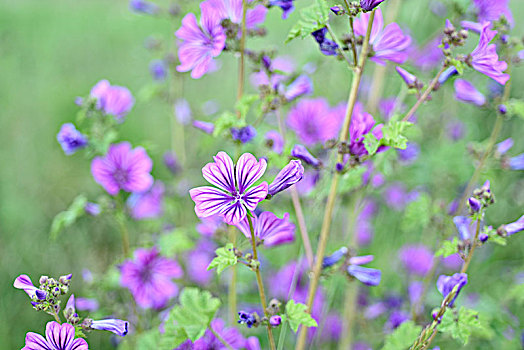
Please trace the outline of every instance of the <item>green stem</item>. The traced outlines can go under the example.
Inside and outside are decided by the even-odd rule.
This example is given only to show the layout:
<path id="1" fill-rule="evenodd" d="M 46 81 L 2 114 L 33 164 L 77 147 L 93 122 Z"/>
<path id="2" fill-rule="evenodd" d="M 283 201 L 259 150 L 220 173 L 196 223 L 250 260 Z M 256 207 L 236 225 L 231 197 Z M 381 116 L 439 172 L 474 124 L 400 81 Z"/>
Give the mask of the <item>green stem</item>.
<path id="1" fill-rule="evenodd" d="M 118 223 L 121 235 L 123 252 L 125 258 L 129 257 L 130 251 L 129 237 L 129 233 L 127 227 L 125 223 L 125 208 L 123 195 L 119 193 L 117 200 L 116 199 L 117 205 L 117 212 L 115 216 L 117 223 Z"/>
<path id="2" fill-rule="evenodd" d="M 52 314 L 53 316 L 56 321 L 56 322 L 61 323 L 61 320 L 57 312 L 56 311 Z"/>
<path id="3" fill-rule="evenodd" d="M 260 271 L 259 264 L 258 256 L 256 246 L 256 237 L 255 237 L 253 225 L 251 217 L 251 213 L 248 212 L 247 218 L 248 220 L 251 234 L 251 238 L 253 253 L 254 265 L 255 266 L 251 268 L 255 271 L 261 304 L 265 317 L 269 319 L 270 316 L 267 311 L 267 307 L 265 293 L 262 279 Z M 267 324 L 267 329 L 270 346 L 272 350 L 276 350 L 274 338 L 273 337 L 271 325 Z"/>
<path id="4" fill-rule="evenodd" d="M 229 311 L 230 321 L 233 323 L 237 316 L 237 295 L 236 291 L 237 271 L 236 264 L 232 268 L 232 273 L 231 280 L 228 291 L 228 299 Z M 231 226 L 229 228 L 229 240 L 236 248 L 237 233 L 235 227 Z"/>
<path id="5" fill-rule="evenodd" d="M 229 350 L 234 350 L 232 346 L 224 340 L 220 334 L 214 330 L 210 325 L 208 328 L 217 339 Z"/>
<path id="6" fill-rule="evenodd" d="M 308 312 L 310 312 L 318 287 L 325 250 L 329 236 L 331 224 L 336 197 L 338 184 L 340 176 L 339 172 L 334 172 L 328 197 L 321 230 L 312 277 L 309 287 L 307 304 Z M 348 99 L 348 104 L 342 129 L 339 138 L 340 143 L 344 143 L 348 141 L 349 133 L 349 125 L 350 127 L 353 112 L 357 99 L 358 91 L 369 50 L 369 40 L 374 19 L 375 13 L 374 9 L 370 15 L 367 30 L 358 64 L 353 75 L 353 79 Z M 306 344 L 307 328 L 302 326 L 296 346 L 296 350 L 303 350 Z M 338 154 L 338 162 L 343 162 L 343 154 Z"/>
<path id="7" fill-rule="evenodd" d="M 238 74 L 237 95 L 237 102 L 241 99 L 243 95 L 245 68 L 245 53 L 246 31 L 246 24 L 247 4 L 247 0 L 242 0 L 242 22 L 241 29 L 240 46 L 239 51 L 240 49 L 240 57 L 238 69 Z M 237 116 L 240 120 L 241 116 L 240 111 L 237 111 Z"/>
<path id="8" fill-rule="evenodd" d="M 328 31 L 332 38 L 338 46 L 338 51 L 343 57 L 346 61 L 350 67 L 354 67 L 354 63 L 352 63 L 348 56 L 344 53 L 341 42 L 340 42 L 329 24 L 326 24 L 326 27 Z"/>

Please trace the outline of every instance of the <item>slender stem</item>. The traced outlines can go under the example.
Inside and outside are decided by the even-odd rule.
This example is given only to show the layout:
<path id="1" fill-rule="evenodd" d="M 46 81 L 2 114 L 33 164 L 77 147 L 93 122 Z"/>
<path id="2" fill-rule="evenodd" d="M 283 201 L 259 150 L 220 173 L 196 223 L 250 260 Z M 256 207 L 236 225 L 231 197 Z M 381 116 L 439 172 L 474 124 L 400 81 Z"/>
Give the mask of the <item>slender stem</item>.
<path id="1" fill-rule="evenodd" d="M 339 172 L 334 172 L 328 197 L 325 211 L 316 255 L 314 268 L 312 272 L 312 277 L 309 287 L 307 305 L 309 313 L 311 309 L 317 290 L 321 272 L 323 258 L 329 235 L 338 184 L 340 176 Z M 347 108 L 344 123 L 338 140 L 342 143 L 347 142 L 349 135 L 349 129 L 355 104 L 357 99 L 358 91 L 369 49 L 369 40 L 374 19 L 375 13 L 374 9 L 370 15 L 367 30 L 358 64 L 353 75 L 353 80 L 349 95 Z M 296 350 L 304 350 L 306 343 L 307 328 L 302 326 L 296 346 Z M 343 154 L 338 154 L 338 162 L 343 162 Z"/>
<path id="2" fill-rule="evenodd" d="M 116 220 L 119 226 L 120 231 L 121 235 L 123 252 L 125 257 L 129 257 L 130 251 L 129 237 L 129 233 L 127 227 L 125 223 L 125 213 L 124 200 L 122 195 L 120 194 L 116 200 L 117 204 L 117 212 L 115 215 Z"/>
<path id="3" fill-rule="evenodd" d="M 460 273 L 465 273 L 467 270 L 470 264 L 473 254 L 478 243 L 478 239 L 481 223 L 479 218 L 477 221 L 476 233 L 475 234 L 474 240 L 473 240 L 471 249 L 466 258 Z"/>
<path id="4" fill-rule="evenodd" d="M 356 66 L 358 58 L 357 57 L 357 53 L 355 39 L 354 24 L 354 20 L 352 16 L 350 16 L 349 19 L 349 23 L 352 35 L 351 46 L 352 49 L 354 66 Z"/>
<path id="5" fill-rule="evenodd" d="M 56 311 L 52 314 L 53 316 L 56 321 L 56 322 L 61 323 L 60 317 L 59 316 L 57 312 Z"/>
<path id="6" fill-rule="evenodd" d="M 438 82 L 438 80 L 441 74 L 445 71 L 447 67 L 444 64 L 443 66 L 431 82 L 420 98 L 419 98 L 415 104 L 406 115 L 402 120 L 403 121 L 409 121 L 409 120 L 414 114 L 417 110 L 428 97 L 430 93 L 431 93 Z"/>
<path id="7" fill-rule="evenodd" d="M 249 224 L 251 235 L 251 240 L 253 252 L 253 256 L 255 263 L 253 268 L 256 274 L 256 276 L 258 287 L 261 303 L 263 310 L 264 315 L 269 319 L 269 315 L 267 311 L 267 307 L 265 293 L 262 279 L 260 271 L 259 266 L 258 256 L 256 246 L 256 237 L 255 237 L 253 225 L 251 217 L 251 213 L 248 213 L 247 217 Z M 267 327 L 268 335 L 270 346 L 272 350 L 276 350 L 275 342 L 273 336 L 271 326 L 268 322 Z"/>
<path id="8" fill-rule="evenodd" d="M 230 284 L 228 288 L 228 297 L 229 313 L 230 321 L 233 323 L 237 315 L 237 295 L 236 291 L 237 271 L 236 264 L 232 267 L 231 274 L 232 272 Z M 229 240 L 235 247 L 236 245 L 237 237 L 237 233 L 235 227 L 231 226 L 229 228 Z"/>
<path id="9" fill-rule="evenodd" d="M 237 102 L 241 99 L 243 95 L 244 84 L 245 66 L 245 53 L 246 31 L 246 24 L 247 4 L 247 0 L 242 0 L 242 21 L 240 43 L 240 57 L 238 69 L 238 73 L 237 96 Z M 237 116 L 240 120 L 241 116 L 240 111 L 237 111 Z"/>
<path id="10" fill-rule="evenodd" d="M 217 339 L 229 350 L 234 350 L 233 348 L 230 344 L 226 342 L 226 340 L 222 338 L 219 333 L 214 330 L 210 325 L 208 328 Z"/>
<path id="11" fill-rule="evenodd" d="M 353 67 L 354 65 L 346 54 L 345 54 L 343 49 L 342 48 L 341 42 L 340 42 L 329 24 L 326 24 L 326 27 L 328 31 L 332 38 L 338 46 L 338 51 L 343 57 L 346 61 L 350 67 Z"/>

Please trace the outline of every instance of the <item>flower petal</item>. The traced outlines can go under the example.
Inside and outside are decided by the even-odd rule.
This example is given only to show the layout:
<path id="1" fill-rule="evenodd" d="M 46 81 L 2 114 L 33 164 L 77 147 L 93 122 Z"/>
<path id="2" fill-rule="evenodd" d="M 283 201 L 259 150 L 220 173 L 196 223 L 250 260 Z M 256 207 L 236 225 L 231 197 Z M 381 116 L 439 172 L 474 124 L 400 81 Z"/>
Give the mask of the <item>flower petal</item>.
<path id="1" fill-rule="evenodd" d="M 257 186 L 252 188 L 244 194 L 243 200 L 248 210 L 252 211 L 255 210 L 258 203 L 265 199 L 268 193 L 268 186 L 267 182 L 263 182 L 263 183 Z"/>
<path id="2" fill-rule="evenodd" d="M 40 335 L 36 333 L 30 332 L 29 331 L 26 335 L 25 342 L 25 347 L 21 350 L 54 350 L 49 347 L 49 346 L 46 340 Z"/>
<path id="3" fill-rule="evenodd" d="M 207 181 L 223 190 L 227 191 L 231 193 L 235 193 L 236 191 L 235 187 L 234 168 L 234 164 L 231 158 L 224 152 L 219 152 L 214 158 L 215 163 L 210 163 L 206 164 L 202 170 L 203 176 Z"/>
<path id="4" fill-rule="evenodd" d="M 267 166 L 267 163 L 265 159 L 261 159 L 258 161 L 252 154 L 248 153 L 244 153 L 237 162 L 236 167 L 236 176 L 239 193 L 243 193 L 252 185 L 259 179 L 261 178 L 265 171 Z"/>
<path id="5" fill-rule="evenodd" d="M 225 209 L 221 214 L 223 217 L 225 222 L 231 225 L 236 225 L 245 218 L 246 218 L 247 212 L 246 208 L 242 205 L 241 201 L 237 201 L 232 204 L 225 208 Z"/>
<path id="6" fill-rule="evenodd" d="M 215 188 L 208 186 L 193 188 L 189 192 L 191 197 L 195 203 L 195 212 L 198 217 L 208 217 L 213 215 L 220 214 L 225 210 L 227 206 L 231 204 L 234 200 L 234 198 L 227 194 Z"/>

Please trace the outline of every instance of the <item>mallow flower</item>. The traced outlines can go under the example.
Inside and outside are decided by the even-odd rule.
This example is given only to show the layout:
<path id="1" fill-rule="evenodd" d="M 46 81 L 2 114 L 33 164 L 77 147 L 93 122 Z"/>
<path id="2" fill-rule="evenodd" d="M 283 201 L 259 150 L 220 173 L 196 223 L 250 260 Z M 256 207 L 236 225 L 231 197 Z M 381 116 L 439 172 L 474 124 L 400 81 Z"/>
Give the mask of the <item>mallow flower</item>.
<path id="1" fill-rule="evenodd" d="M 93 87 L 90 93 L 91 97 L 97 100 L 96 108 L 102 111 L 106 114 L 114 116 L 118 122 L 123 122 L 124 118 L 130 111 L 134 104 L 134 99 L 130 91 L 125 87 L 112 85 L 106 80 L 101 80 Z"/>
<path id="2" fill-rule="evenodd" d="M 455 98 L 460 101 L 473 104 L 478 106 L 482 106 L 486 103 L 486 99 L 484 95 L 479 91 L 468 81 L 464 79 L 456 79 L 454 83 L 455 91 Z"/>
<path id="3" fill-rule="evenodd" d="M 139 13 L 141 13 L 153 15 L 158 13 L 159 9 L 157 5 L 149 1 L 143 0 L 130 0 L 129 2 L 129 6 L 131 10 Z"/>
<path id="4" fill-rule="evenodd" d="M 509 165 L 510 169 L 515 170 L 524 170 L 524 153 L 521 154 L 516 156 L 509 159 Z"/>
<path id="5" fill-rule="evenodd" d="M 225 19 L 229 19 L 233 23 L 240 25 L 242 23 L 243 11 L 242 6 L 243 0 L 207 0 L 202 3 L 202 5 L 210 8 L 213 12 L 213 16 L 217 18 L 220 22 Z M 246 14 L 246 29 L 255 29 L 257 25 L 263 23 L 268 9 L 264 6 L 259 4 L 252 8 L 248 8 Z"/>
<path id="6" fill-rule="evenodd" d="M 74 154 L 77 150 L 81 149 L 87 146 L 88 142 L 87 137 L 77 130 L 75 126 L 71 123 L 67 123 L 62 125 L 60 130 L 57 136 L 57 140 L 60 144 L 63 150 L 66 155 L 70 155 Z"/>
<path id="7" fill-rule="evenodd" d="M 408 272 L 421 277 L 425 276 L 430 272 L 433 267 L 433 252 L 423 245 L 407 245 L 402 248 L 399 252 L 399 258 L 402 263 L 404 267 Z"/>
<path id="8" fill-rule="evenodd" d="M 105 331 L 109 331 L 115 334 L 124 337 L 128 332 L 128 322 L 118 319 L 105 319 L 103 320 L 92 320 L 89 327 L 92 329 Z"/>
<path id="9" fill-rule="evenodd" d="M 350 144 L 350 153 L 356 156 L 364 156 L 368 154 L 364 144 L 364 136 L 370 132 L 379 140 L 383 137 L 382 132 L 383 123 L 376 125 L 373 117 L 368 113 L 364 111 L 363 105 L 359 102 L 357 102 L 354 108 L 350 126 L 349 128 Z M 385 149 L 384 147 L 380 147 L 378 151 L 379 152 Z"/>
<path id="10" fill-rule="evenodd" d="M 372 10 L 386 0 L 360 0 L 360 4 L 361 8 L 365 11 L 370 11 Z"/>
<path id="11" fill-rule="evenodd" d="M 451 276 L 442 275 L 438 277 L 437 284 L 437 289 L 445 299 L 448 295 L 457 285 L 458 287 L 457 292 L 449 303 L 449 307 L 452 307 L 462 288 L 468 283 L 468 279 L 467 274 L 463 273 L 456 273 Z"/>
<path id="12" fill-rule="evenodd" d="M 268 186 L 268 194 L 271 196 L 283 191 L 298 182 L 302 179 L 304 173 L 304 169 L 302 165 L 300 160 L 291 160 L 277 175 L 272 183 Z"/>
<path id="13" fill-rule="evenodd" d="M 289 214 L 285 213 L 282 219 L 279 218 L 271 212 L 266 211 L 259 214 L 259 215 L 252 218 L 254 233 L 257 242 L 263 242 L 265 246 L 269 247 L 291 242 L 295 240 L 295 225 L 289 221 Z M 246 217 L 235 226 L 251 241 L 251 233 L 248 218 Z"/>
<path id="14" fill-rule="evenodd" d="M 13 286 L 15 287 L 15 288 L 24 290 L 28 295 L 31 298 L 35 297 L 40 300 L 45 300 L 47 296 L 47 294 L 45 291 L 41 290 L 34 286 L 29 276 L 24 274 L 19 276 L 15 279 Z"/>
<path id="15" fill-rule="evenodd" d="M 278 154 L 281 154 L 283 150 L 284 146 L 284 140 L 280 133 L 278 131 L 274 130 L 269 130 L 265 135 L 266 145 L 271 148 L 272 151 Z"/>
<path id="16" fill-rule="evenodd" d="M 152 162 L 143 147 L 137 147 L 132 149 L 130 143 L 126 142 L 110 145 L 107 154 L 103 157 L 98 156 L 94 158 L 91 164 L 91 171 L 95 181 L 103 187 L 110 194 L 114 196 L 118 194 L 121 189 L 127 192 L 143 192 L 148 190 L 153 183 L 153 178 L 150 173 L 152 166 Z"/>
<path id="17" fill-rule="evenodd" d="M 371 255 L 364 256 L 355 257 L 349 258 L 349 265 L 347 269 L 348 274 L 354 277 L 366 285 L 371 286 L 375 286 L 379 285 L 381 278 L 381 271 L 376 269 L 371 268 L 367 268 L 359 265 L 367 264 L 375 258 Z"/>
<path id="18" fill-rule="evenodd" d="M 382 65 L 386 64 L 385 59 L 402 65 L 408 58 L 407 50 L 411 43 L 411 37 L 403 33 L 397 23 L 391 23 L 384 28 L 383 17 L 380 7 L 375 11 L 375 15 L 370 37 L 370 44 L 372 47 L 373 56 L 369 58 L 376 63 Z M 370 18 L 370 13 L 362 13 L 360 18 L 355 19 L 354 26 L 355 35 L 360 36 L 365 36 Z"/>
<path id="19" fill-rule="evenodd" d="M 303 145 L 297 144 L 296 144 L 291 151 L 291 156 L 297 158 L 314 167 L 318 167 L 321 165 L 321 161 L 312 155 Z"/>
<path id="20" fill-rule="evenodd" d="M 504 225 L 503 226 L 506 233 L 509 236 L 519 232 L 524 231 L 524 215 L 523 215 L 516 221 L 515 222 Z"/>
<path id="21" fill-rule="evenodd" d="M 288 85 L 284 93 L 284 96 L 288 102 L 292 101 L 301 96 L 308 95 L 313 92 L 313 85 L 311 79 L 307 75 L 303 74 L 295 79 L 292 83 Z"/>
<path id="22" fill-rule="evenodd" d="M 330 56 L 334 56 L 338 54 L 337 50 L 338 50 L 339 47 L 337 43 L 330 39 L 326 38 L 326 33 L 327 35 L 328 31 L 326 27 L 325 27 L 311 33 L 315 40 L 319 45 L 320 51 L 325 55 Z"/>
<path id="23" fill-rule="evenodd" d="M 293 12 L 294 8 L 293 1 L 295 0 L 270 0 L 269 3 L 270 6 L 277 6 L 281 8 L 283 12 L 282 15 L 282 19 L 287 19 L 289 15 Z"/>
<path id="24" fill-rule="evenodd" d="M 75 327 L 70 324 L 66 323 L 61 324 L 55 321 L 47 322 L 46 329 L 46 339 L 39 334 L 32 332 L 27 332 L 25 340 L 25 346 L 21 350 L 88 350 L 88 343 L 82 338 L 75 338 Z"/>
<path id="25" fill-rule="evenodd" d="M 198 217 L 209 217 L 217 214 L 223 217 L 225 222 L 231 225 L 236 225 L 246 217 L 248 211 L 254 211 L 260 201 L 264 200 L 268 192 L 268 183 L 264 182 L 254 187 L 251 187 L 256 181 L 260 179 L 266 170 L 267 164 L 265 158 L 258 161 L 251 153 L 245 153 L 240 157 L 235 166 L 231 158 L 224 152 L 219 152 L 214 158 L 214 162 L 206 165 L 202 170 L 203 175 L 205 179 L 216 187 L 206 186 L 194 188 L 189 191 L 191 197 L 195 203 L 195 212 Z"/>
<path id="26" fill-rule="evenodd" d="M 512 27 L 514 23 L 512 14 L 509 8 L 509 0 L 473 0 L 474 5 L 478 8 L 478 19 L 480 22 L 489 21 L 491 22 L 499 20 L 503 15 L 507 20 Z"/>
<path id="27" fill-rule="evenodd" d="M 127 205 L 130 211 L 131 216 L 136 220 L 150 219 L 160 217 L 163 213 L 163 202 L 165 187 L 163 183 L 157 180 L 148 191 L 140 193 L 134 193 L 129 196 L 127 201 Z"/>

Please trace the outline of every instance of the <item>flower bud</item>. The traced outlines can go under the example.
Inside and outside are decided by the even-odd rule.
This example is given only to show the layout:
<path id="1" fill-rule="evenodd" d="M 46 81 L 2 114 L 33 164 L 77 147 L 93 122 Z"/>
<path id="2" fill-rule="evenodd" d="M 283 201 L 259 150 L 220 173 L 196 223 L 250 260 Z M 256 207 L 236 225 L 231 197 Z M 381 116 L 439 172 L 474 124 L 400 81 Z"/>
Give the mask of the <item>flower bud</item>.
<path id="1" fill-rule="evenodd" d="M 278 193 L 283 191 L 298 182 L 303 178 L 304 170 L 300 160 L 291 160 L 289 164 L 284 167 L 277 175 L 274 180 L 269 186 L 268 194 L 272 196 Z"/>
<path id="2" fill-rule="evenodd" d="M 474 212 L 478 212 L 481 210 L 482 206 L 481 202 L 477 199 L 474 197 L 470 197 L 468 200 L 468 202 L 469 206 L 473 213 Z"/>
<path id="3" fill-rule="evenodd" d="M 398 66 L 397 65 L 396 70 L 397 72 L 404 81 L 409 88 L 414 88 L 416 85 L 417 80 L 416 76 L 410 73 L 404 69 Z"/>
<path id="4" fill-rule="evenodd" d="M 360 0 L 360 7 L 365 11 L 370 11 L 372 10 L 385 0 Z"/>
<path id="5" fill-rule="evenodd" d="M 507 112 L 507 108 L 504 104 L 500 104 L 499 106 L 498 104 L 498 111 L 501 115 L 505 115 Z"/>
<path id="6" fill-rule="evenodd" d="M 481 233 L 479 236 L 479 240 L 483 243 L 487 241 L 489 239 L 489 235 L 485 233 Z"/>
<path id="7" fill-rule="evenodd" d="M 281 323 L 281 316 L 277 315 L 273 315 L 275 316 L 271 316 L 269 320 L 270 325 L 274 327 L 278 327 Z"/>
<path id="8" fill-rule="evenodd" d="M 319 159 L 315 158 L 303 145 L 297 144 L 296 144 L 292 150 L 291 152 L 291 156 L 302 160 L 308 164 L 313 166 L 314 167 L 319 167 L 321 163 Z"/>

